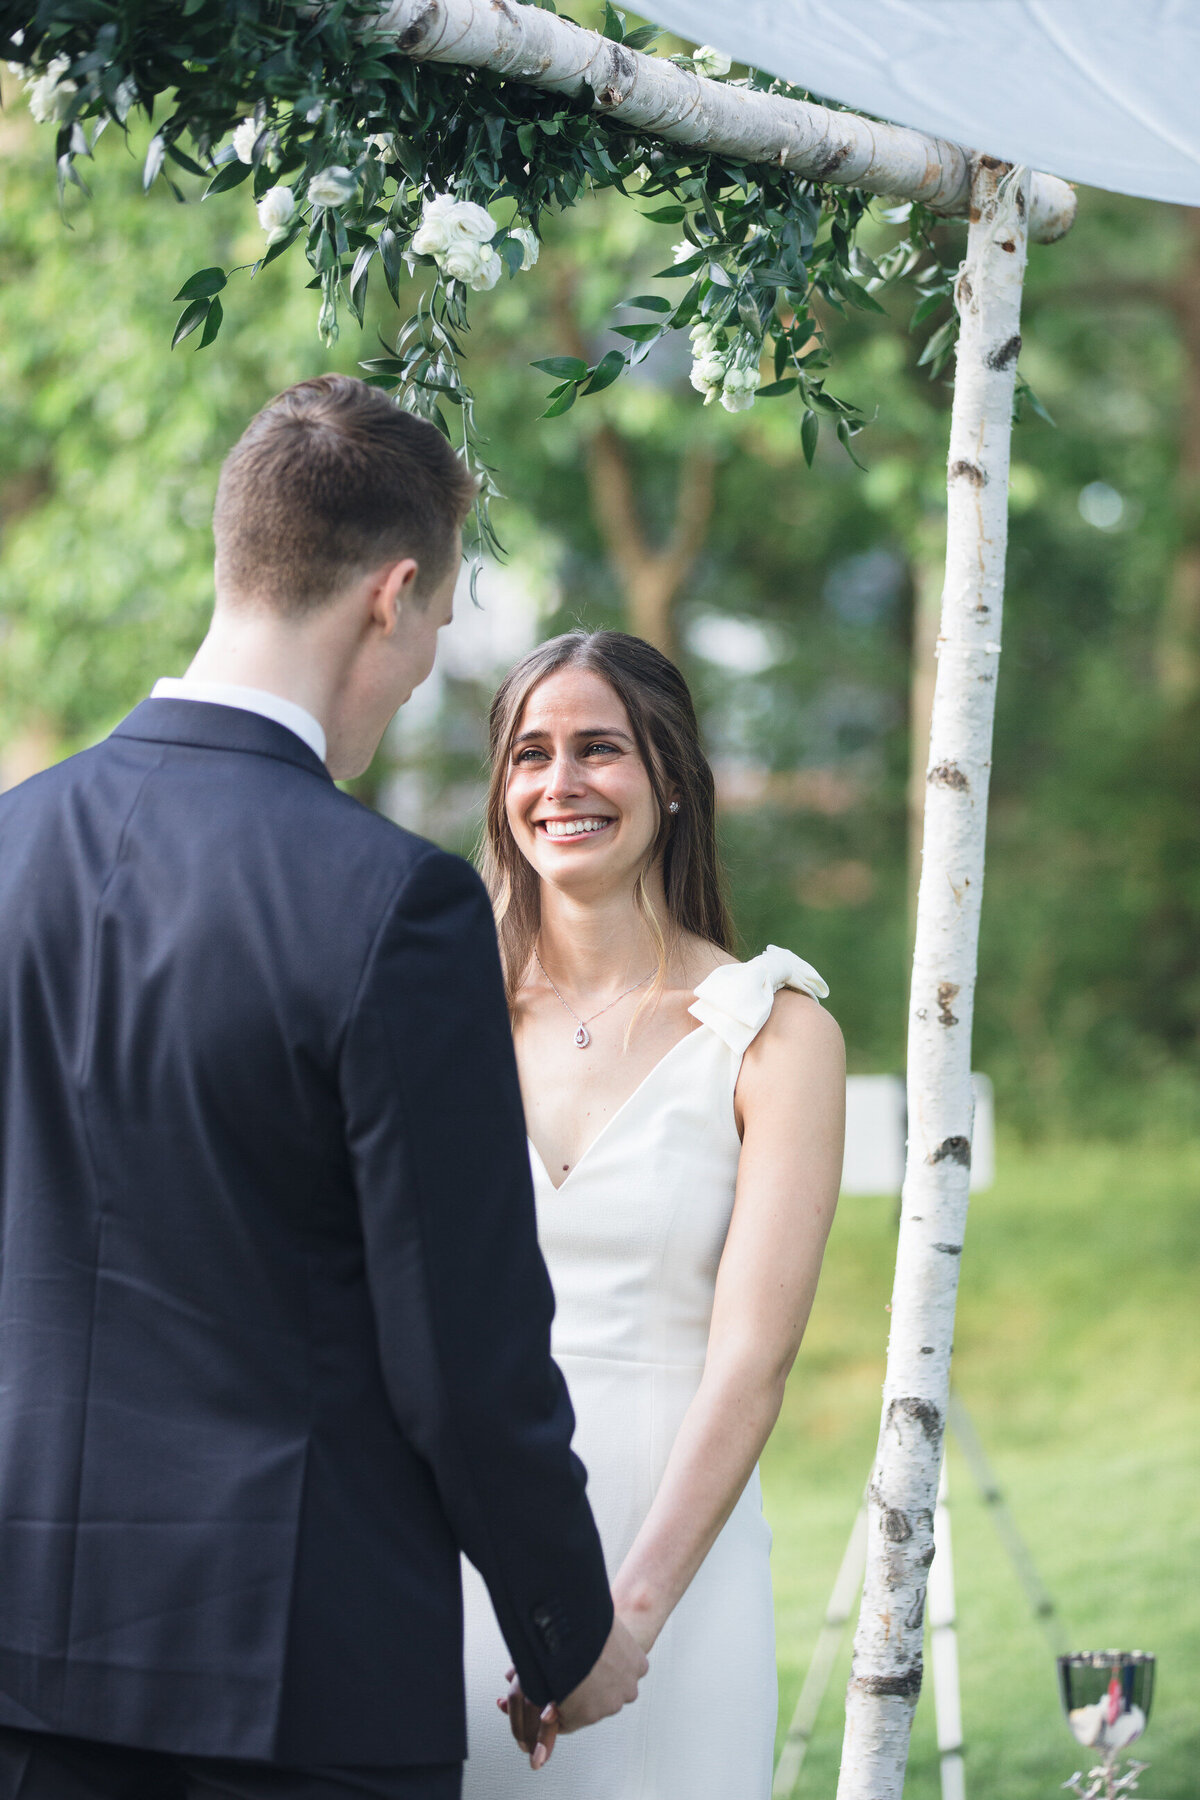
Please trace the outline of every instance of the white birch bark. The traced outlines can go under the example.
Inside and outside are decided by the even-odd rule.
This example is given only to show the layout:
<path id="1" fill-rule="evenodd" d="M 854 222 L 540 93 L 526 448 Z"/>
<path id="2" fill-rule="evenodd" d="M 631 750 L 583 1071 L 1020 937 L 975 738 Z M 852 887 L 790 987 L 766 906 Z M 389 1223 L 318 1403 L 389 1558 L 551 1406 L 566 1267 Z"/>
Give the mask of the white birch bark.
<path id="1" fill-rule="evenodd" d="M 626 48 L 554 14 L 514 0 L 393 0 L 381 8 L 380 27 L 398 38 L 398 49 L 412 58 L 488 69 L 536 87 L 574 94 L 585 82 L 594 94 L 596 109 L 631 127 L 743 161 L 777 164 L 803 177 L 921 202 L 936 212 L 957 217 L 968 212 L 971 174 L 970 151 L 917 131 L 704 78 L 665 60 Z M 1051 242 L 1071 228 L 1076 205 L 1073 188 L 1054 176 L 1033 175 L 1030 199 L 1030 235 L 1038 242 Z"/>
<path id="2" fill-rule="evenodd" d="M 869 1490 L 868 1561 L 849 1689 L 838 1800 L 901 1800 L 912 1718 L 922 1678 L 923 1621 L 949 1379 L 956 1296 L 967 1209 L 973 1113 L 970 1051 L 991 748 L 1004 576 L 1011 421 L 1026 250 L 1027 176 L 989 158 L 976 160 L 967 255 L 955 288 L 961 323 L 949 454 L 947 564 L 930 748 L 908 1041 L 909 1138 L 880 1437 Z"/>

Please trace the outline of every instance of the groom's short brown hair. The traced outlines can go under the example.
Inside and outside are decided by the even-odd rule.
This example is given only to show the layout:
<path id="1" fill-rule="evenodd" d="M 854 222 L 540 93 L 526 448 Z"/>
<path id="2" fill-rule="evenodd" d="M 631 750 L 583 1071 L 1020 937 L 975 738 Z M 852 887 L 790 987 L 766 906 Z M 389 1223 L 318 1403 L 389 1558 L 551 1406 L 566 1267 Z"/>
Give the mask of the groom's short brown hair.
<path id="1" fill-rule="evenodd" d="M 411 556 L 419 563 L 418 590 L 427 594 L 449 571 L 459 529 L 476 496 L 476 482 L 437 428 L 405 411 L 378 390 L 353 377 L 331 374 L 304 381 L 279 394 L 253 419 L 222 465 L 214 513 L 217 586 L 224 597 L 257 601 L 294 616 L 314 610 L 343 590 L 352 579 L 388 561 Z"/>

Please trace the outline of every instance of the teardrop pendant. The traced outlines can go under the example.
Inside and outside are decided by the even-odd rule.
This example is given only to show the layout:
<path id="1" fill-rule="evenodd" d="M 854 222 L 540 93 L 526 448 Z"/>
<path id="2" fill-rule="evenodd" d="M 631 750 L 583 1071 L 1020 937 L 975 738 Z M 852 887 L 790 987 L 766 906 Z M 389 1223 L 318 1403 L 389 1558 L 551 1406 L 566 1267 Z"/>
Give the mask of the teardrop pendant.
<path id="1" fill-rule="evenodd" d="M 580 1023 L 574 1037 L 574 1042 L 577 1047 L 584 1048 L 590 1044 L 590 1035 L 585 1025 Z"/>

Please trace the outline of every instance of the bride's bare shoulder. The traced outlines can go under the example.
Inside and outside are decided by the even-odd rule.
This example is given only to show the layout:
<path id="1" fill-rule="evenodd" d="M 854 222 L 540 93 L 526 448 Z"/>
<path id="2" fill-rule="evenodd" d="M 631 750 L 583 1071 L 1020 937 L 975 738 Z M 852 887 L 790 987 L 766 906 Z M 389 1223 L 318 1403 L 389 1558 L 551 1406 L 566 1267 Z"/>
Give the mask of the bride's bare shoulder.
<path id="1" fill-rule="evenodd" d="M 680 985 L 694 989 L 719 967 L 737 963 L 740 959 L 710 941 L 690 933 L 685 933 L 681 939 L 677 952 Z"/>

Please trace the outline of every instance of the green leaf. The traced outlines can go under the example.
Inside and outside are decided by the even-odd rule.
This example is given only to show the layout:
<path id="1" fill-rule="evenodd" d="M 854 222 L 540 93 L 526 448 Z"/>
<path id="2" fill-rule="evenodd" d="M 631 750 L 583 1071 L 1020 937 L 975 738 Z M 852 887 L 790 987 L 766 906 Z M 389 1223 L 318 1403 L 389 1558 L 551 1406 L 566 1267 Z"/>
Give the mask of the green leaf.
<path id="1" fill-rule="evenodd" d="M 807 466 L 812 466 L 819 435 L 819 416 L 813 409 L 809 408 L 805 411 L 801 426 L 801 445 Z"/>
<path id="2" fill-rule="evenodd" d="M 931 363 L 948 351 L 953 344 L 957 323 L 956 318 L 951 318 L 934 332 L 925 345 L 917 361 L 917 368 Z"/>
<path id="3" fill-rule="evenodd" d="M 202 198 L 207 198 L 211 195 L 227 191 L 239 185 L 251 175 L 251 166 L 240 161 L 226 164 L 219 169 L 206 189 Z"/>
<path id="4" fill-rule="evenodd" d="M 681 223 L 687 215 L 687 209 L 679 205 L 671 205 L 652 212 L 641 214 L 645 218 L 653 222 L 666 223 Z"/>
<path id="5" fill-rule="evenodd" d="M 616 382 L 626 365 L 625 353 L 617 349 L 608 351 L 596 367 L 588 384 L 582 391 L 587 395 L 599 392 Z"/>
<path id="6" fill-rule="evenodd" d="M 617 325 L 612 328 L 616 334 L 621 335 L 638 344 L 648 343 L 660 336 L 663 328 L 658 325 L 646 323 L 631 325 Z"/>
<path id="7" fill-rule="evenodd" d="M 220 300 L 214 296 L 209 307 L 208 315 L 200 341 L 196 349 L 203 349 L 212 343 L 220 330 L 223 318 L 223 309 Z"/>
<path id="8" fill-rule="evenodd" d="M 788 393 L 799 385 L 796 378 L 785 378 L 760 387 L 757 391 L 757 398 L 774 397 Z"/>
<path id="9" fill-rule="evenodd" d="M 614 10 L 611 4 L 606 0 L 604 21 L 601 29 L 604 36 L 617 43 L 622 43 L 624 39 L 624 16 Z"/>
<path id="10" fill-rule="evenodd" d="M 587 363 L 583 359 L 563 356 L 531 362 L 530 366 L 555 378 L 575 382 L 584 380 L 589 372 Z"/>
<path id="11" fill-rule="evenodd" d="M 837 433 L 839 439 L 850 458 L 860 470 L 866 471 L 866 465 L 862 463 L 856 454 L 852 446 L 852 431 L 847 419 L 843 418 L 838 420 Z"/>
<path id="12" fill-rule="evenodd" d="M 149 190 L 161 169 L 166 155 L 166 146 L 161 134 L 155 134 L 149 145 L 144 165 L 142 178 L 144 190 Z"/>
<path id="13" fill-rule="evenodd" d="M 913 328 L 933 315 L 945 302 L 947 297 L 941 293 L 934 293 L 927 296 L 918 303 L 913 312 L 910 323 Z"/>
<path id="14" fill-rule="evenodd" d="M 626 48 L 642 51 L 647 49 L 662 34 L 660 28 L 651 25 L 647 25 L 636 29 L 625 36 L 624 41 Z"/>
<path id="15" fill-rule="evenodd" d="M 205 171 L 191 158 L 184 153 L 175 145 L 168 145 L 166 154 L 179 166 L 196 176 L 203 178 Z"/>
<path id="16" fill-rule="evenodd" d="M 510 273 L 514 275 L 520 272 L 523 266 L 524 258 L 524 246 L 516 238 L 508 237 L 499 244 L 499 253 Z"/>
<path id="17" fill-rule="evenodd" d="M 577 386 L 572 384 L 557 398 L 553 400 L 551 404 L 539 417 L 544 418 L 551 418 L 559 416 L 566 412 L 575 402 L 579 390 Z"/>
<path id="18" fill-rule="evenodd" d="M 210 306 L 213 302 L 206 298 L 197 298 L 189 303 L 181 315 L 173 335 L 171 347 L 174 348 L 206 320 Z"/>
<path id="19" fill-rule="evenodd" d="M 199 271 L 192 275 L 174 297 L 175 301 L 189 300 L 214 296 L 225 287 L 227 280 L 225 273 L 218 267 L 210 267 Z"/>
<path id="20" fill-rule="evenodd" d="M 708 259 L 706 251 L 698 251 L 695 255 L 654 274 L 653 279 L 670 279 L 683 278 L 695 273 L 707 264 Z"/>
<path id="21" fill-rule="evenodd" d="M 536 140 L 536 129 L 534 124 L 528 122 L 519 126 L 517 132 L 518 143 L 522 153 L 527 159 L 533 159 L 535 152 Z"/>
<path id="22" fill-rule="evenodd" d="M 664 297 L 652 295 L 638 295 L 620 304 L 662 314 L 670 313 L 672 309 L 671 302 Z"/>
<path id="23" fill-rule="evenodd" d="M 402 245 L 398 234 L 388 226 L 380 232 L 378 243 L 380 254 L 389 288 L 395 298 L 399 278 L 403 265 Z"/>

